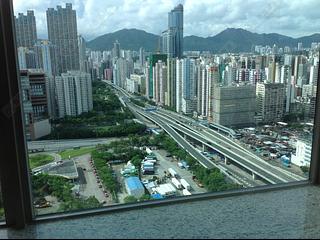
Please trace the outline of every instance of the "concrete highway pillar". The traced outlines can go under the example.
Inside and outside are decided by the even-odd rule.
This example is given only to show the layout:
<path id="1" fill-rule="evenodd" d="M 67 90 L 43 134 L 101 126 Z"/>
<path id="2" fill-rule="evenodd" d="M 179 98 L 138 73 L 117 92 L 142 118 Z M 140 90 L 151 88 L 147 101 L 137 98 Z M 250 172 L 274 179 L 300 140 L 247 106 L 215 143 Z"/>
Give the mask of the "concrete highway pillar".
<path id="1" fill-rule="evenodd" d="M 202 145 L 202 151 L 205 152 L 206 151 L 206 147 L 203 143 Z"/>
<path id="2" fill-rule="evenodd" d="M 225 165 L 228 165 L 229 163 L 229 161 L 227 157 L 225 155 L 224 158 Z"/>
<path id="3" fill-rule="evenodd" d="M 252 173 L 252 176 L 253 180 L 257 180 L 257 175 L 254 173 Z"/>
<path id="4" fill-rule="evenodd" d="M 184 139 L 187 140 L 187 136 L 188 135 L 184 134 Z"/>

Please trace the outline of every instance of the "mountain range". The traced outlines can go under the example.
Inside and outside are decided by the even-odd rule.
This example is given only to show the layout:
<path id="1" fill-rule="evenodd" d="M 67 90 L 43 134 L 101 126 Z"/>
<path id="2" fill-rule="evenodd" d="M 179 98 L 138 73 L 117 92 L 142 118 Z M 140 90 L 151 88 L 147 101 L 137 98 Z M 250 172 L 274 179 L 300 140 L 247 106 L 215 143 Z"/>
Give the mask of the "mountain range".
<path id="1" fill-rule="evenodd" d="M 253 33 L 243 29 L 229 28 L 214 36 L 205 38 L 196 36 L 188 36 L 184 37 L 184 51 L 211 51 L 216 53 L 231 52 L 249 52 L 255 44 L 264 46 L 268 45 L 272 46 L 275 44 L 279 47 L 283 47 L 287 46 L 292 47 L 296 47 L 300 41 L 304 47 L 310 47 L 312 42 L 320 42 L 320 34 L 316 34 L 299 38 L 294 38 L 274 33 L 268 34 L 263 34 Z M 147 51 L 156 52 L 160 45 L 160 36 L 136 29 L 124 29 L 119 31 L 101 36 L 91 41 L 87 42 L 87 47 L 93 50 L 112 50 L 114 41 L 118 40 L 122 49 L 139 50 L 141 46 Z"/>

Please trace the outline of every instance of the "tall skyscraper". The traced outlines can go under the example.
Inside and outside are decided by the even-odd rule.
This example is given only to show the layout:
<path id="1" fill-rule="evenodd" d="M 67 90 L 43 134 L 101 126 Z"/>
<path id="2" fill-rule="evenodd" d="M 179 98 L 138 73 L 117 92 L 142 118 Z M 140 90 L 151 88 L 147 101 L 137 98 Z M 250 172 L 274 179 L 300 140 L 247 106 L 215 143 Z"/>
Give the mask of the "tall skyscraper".
<path id="1" fill-rule="evenodd" d="M 46 75 L 49 76 L 56 76 L 58 71 L 57 66 L 57 47 L 52 44 L 49 41 L 45 40 L 41 40 L 43 41 L 38 41 L 35 45 L 35 49 L 37 57 L 38 67 L 43 70 Z"/>
<path id="2" fill-rule="evenodd" d="M 165 97 L 167 89 L 167 70 L 166 63 L 165 63 L 160 60 L 155 64 L 154 68 L 153 66 L 154 84 L 154 88 L 153 86 L 154 92 L 154 101 L 158 104 L 162 105 L 162 107 L 165 103 Z"/>
<path id="3" fill-rule="evenodd" d="M 318 75 L 319 67 L 319 63 L 315 64 L 317 65 L 311 66 L 310 71 L 309 84 L 314 85 L 316 86 L 318 82 Z"/>
<path id="4" fill-rule="evenodd" d="M 156 63 L 160 60 L 164 63 L 168 62 L 167 61 L 167 55 L 163 54 L 154 54 L 150 56 L 149 61 L 149 75 L 148 77 L 149 83 L 147 84 L 149 88 L 147 92 L 149 93 L 149 98 L 152 99 L 155 97 L 154 94 L 154 73 L 153 68 L 154 68 Z"/>
<path id="5" fill-rule="evenodd" d="M 86 72 L 86 43 L 84 38 L 80 35 L 79 34 L 78 39 L 79 53 L 79 57 L 80 71 L 82 72 Z"/>
<path id="6" fill-rule="evenodd" d="M 176 107 L 176 59 L 172 59 L 168 58 L 167 63 L 167 92 L 166 105 L 171 107 L 175 109 Z"/>
<path id="7" fill-rule="evenodd" d="M 139 60 L 141 68 L 145 65 L 145 53 L 143 48 L 141 47 L 139 51 Z"/>
<path id="8" fill-rule="evenodd" d="M 79 59 L 78 37 L 77 28 L 77 20 L 76 11 L 72 9 L 72 4 L 67 3 L 65 8 L 60 7 L 62 6 L 57 6 L 57 10 L 50 8 L 46 11 L 47 17 L 47 21 L 48 33 L 49 41 L 53 44 L 58 47 L 58 59 L 59 73 L 65 73 L 71 70 L 80 70 Z"/>
<path id="9" fill-rule="evenodd" d="M 113 53 L 113 57 L 116 58 L 120 58 L 120 42 L 119 44 L 118 39 L 114 44 Z"/>
<path id="10" fill-rule="evenodd" d="M 22 14 L 24 13 L 19 13 L 18 17 L 19 18 L 15 17 L 16 35 L 17 47 L 22 47 L 33 48 L 34 44 L 37 42 L 37 38 L 36 21 L 34 14 L 34 11 L 27 11 L 27 15 Z"/>
<path id="11" fill-rule="evenodd" d="M 182 90 L 183 72 L 183 60 L 181 59 L 182 60 L 177 59 L 176 62 L 176 110 L 178 113 L 182 112 Z"/>
<path id="12" fill-rule="evenodd" d="M 183 56 L 183 41 L 184 19 L 183 15 L 184 11 L 183 6 L 184 5 L 180 4 L 178 6 L 174 8 L 171 12 L 168 13 L 168 29 L 162 33 L 162 48 L 163 52 L 167 54 L 169 58 L 182 58 Z"/>
<path id="13" fill-rule="evenodd" d="M 191 59 L 183 59 L 182 72 L 182 112 L 186 114 L 192 114 L 196 109 L 196 95 L 197 95 L 196 91 L 197 87 L 196 80 L 196 71 L 195 60 Z"/>

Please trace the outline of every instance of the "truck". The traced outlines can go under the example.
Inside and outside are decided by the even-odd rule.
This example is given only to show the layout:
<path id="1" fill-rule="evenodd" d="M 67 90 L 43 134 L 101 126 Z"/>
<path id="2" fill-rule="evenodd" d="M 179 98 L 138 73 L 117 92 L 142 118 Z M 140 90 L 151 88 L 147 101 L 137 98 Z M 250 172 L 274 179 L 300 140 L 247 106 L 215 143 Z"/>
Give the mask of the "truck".
<path id="1" fill-rule="evenodd" d="M 142 173 L 145 175 L 154 174 L 154 172 L 155 172 L 153 167 L 146 167 L 142 166 L 141 169 Z"/>
<path id="2" fill-rule="evenodd" d="M 144 162 L 141 164 L 145 167 L 154 167 L 155 164 L 152 162 Z"/>
<path id="3" fill-rule="evenodd" d="M 190 185 L 185 179 L 181 179 L 180 182 L 181 184 L 184 188 L 185 189 L 189 191 L 191 190 L 191 186 Z"/>
<path id="4" fill-rule="evenodd" d="M 289 168 L 290 166 L 291 168 L 291 162 L 290 158 L 285 155 L 281 157 L 281 161 L 284 166 Z"/>
<path id="5" fill-rule="evenodd" d="M 157 160 L 157 157 L 153 154 L 149 154 L 149 155 L 145 157 L 145 159 L 156 160 Z"/>
<path id="6" fill-rule="evenodd" d="M 179 168 L 183 169 L 184 167 L 182 163 L 180 162 L 178 162 L 178 164 Z"/>
<path id="7" fill-rule="evenodd" d="M 183 188 L 182 184 L 175 178 L 172 178 L 171 181 L 176 188 L 180 190 L 184 189 Z"/>
<path id="8" fill-rule="evenodd" d="M 192 195 L 187 189 L 183 189 L 183 191 L 182 192 L 184 196 L 191 196 Z"/>
<path id="9" fill-rule="evenodd" d="M 146 159 L 145 158 L 144 163 L 149 163 L 156 164 L 157 162 L 157 160 Z"/>
<path id="10" fill-rule="evenodd" d="M 173 178 L 174 176 L 174 178 L 178 177 L 178 174 L 175 172 L 177 171 L 175 171 L 171 168 L 169 168 L 168 171 Z"/>

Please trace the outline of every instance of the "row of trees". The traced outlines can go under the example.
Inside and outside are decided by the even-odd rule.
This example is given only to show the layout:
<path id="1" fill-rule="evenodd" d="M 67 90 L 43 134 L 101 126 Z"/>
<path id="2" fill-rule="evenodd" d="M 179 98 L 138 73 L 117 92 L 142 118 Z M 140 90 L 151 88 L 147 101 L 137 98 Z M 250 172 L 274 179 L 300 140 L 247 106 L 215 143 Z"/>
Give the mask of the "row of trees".
<path id="1" fill-rule="evenodd" d="M 105 187 L 112 193 L 114 194 L 119 191 L 119 187 L 116 179 L 111 168 L 106 164 L 108 162 L 102 158 L 101 157 L 101 153 L 99 153 L 99 150 L 95 150 L 92 154 L 92 158 L 94 163 L 94 165 L 97 170 L 98 175 L 100 178 Z"/>
<path id="2" fill-rule="evenodd" d="M 139 202 L 148 201 L 152 200 L 151 196 L 147 194 L 144 195 L 140 198 L 139 199 L 133 196 L 128 196 L 124 198 L 124 202 L 127 203 L 134 203 Z"/>
<path id="3" fill-rule="evenodd" d="M 56 125 L 70 126 L 74 125 L 81 126 L 111 126 L 116 124 L 117 123 L 123 123 L 126 121 L 124 120 L 132 119 L 133 117 L 132 113 L 126 107 L 123 112 L 119 111 L 115 111 L 106 113 L 106 114 L 94 111 L 88 112 L 89 113 L 84 113 L 78 116 L 66 116 L 65 118 L 61 119 L 53 120 L 53 124 Z"/>
<path id="4" fill-rule="evenodd" d="M 234 184 L 227 183 L 226 179 L 219 169 L 215 168 L 211 169 L 206 169 L 201 165 L 192 157 L 184 150 L 182 150 L 174 140 L 164 133 L 161 133 L 154 138 L 153 143 L 158 146 L 163 148 L 173 155 L 180 159 L 186 160 L 186 161 L 190 167 L 190 169 L 197 179 L 204 185 L 207 190 L 212 192 L 221 191 L 239 188 L 239 186 Z"/>
<path id="5" fill-rule="evenodd" d="M 88 138 L 100 138 L 119 137 L 123 137 L 127 136 L 131 134 L 143 134 L 146 130 L 146 126 L 141 124 L 133 123 L 124 123 L 126 124 L 114 125 L 115 126 L 102 127 L 80 126 L 76 125 L 68 126 L 62 125 L 54 129 L 52 133 L 48 138 L 51 139 L 65 139 Z"/>
<path id="6" fill-rule="evenodd" d="M 52 176 L 45 174 L 40 174 L 32 176 L 32 182 L 33 196 L 37 199 L 43 199 L 47 195 L 51 195 L 56 197 L 61 203 L 59 211 L 71 211 L 84 209 L 97 208 L 103 206 L 99 202 L 95 197 L 91 197 L 87 199 L 75 198 L 72 193 L 72 188 L 75 186 L 67 180 L 61 177 L 56 176 Z"/>

